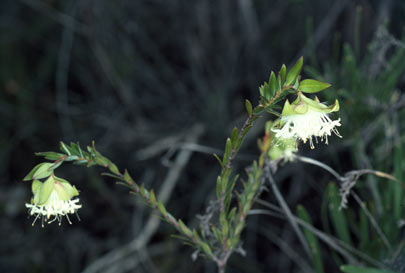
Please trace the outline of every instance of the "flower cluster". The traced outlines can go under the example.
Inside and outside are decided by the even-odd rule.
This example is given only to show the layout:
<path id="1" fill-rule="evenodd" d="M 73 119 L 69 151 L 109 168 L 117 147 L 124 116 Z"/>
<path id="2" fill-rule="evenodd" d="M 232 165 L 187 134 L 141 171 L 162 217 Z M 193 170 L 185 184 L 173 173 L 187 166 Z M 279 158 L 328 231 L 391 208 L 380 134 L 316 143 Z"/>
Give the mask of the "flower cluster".
<path id="1" fill-rule="evenodd" d="M 67 181 L 54 175 L 53 170 L 49 171 L 50 165 L 43 164 L 32 171 L 24 180 L 33 180 L 32 185 L 33 199 L 32 197 L 31 202 L 26 204 L 30 215 L 35 216 L 32 226 L 33 226 L 38 218 L 42 217 L 42 226 L 44 226 L 44 222 L 51 223 L 57 220 L 60 226 L 63 216 L 66 216 L 67 220 L 71 224 L 68 214 L 77 214 L 77 210 L 82 207 L 77 197 L 79 194 L 76 188 Z M 36 178 L 44 178 L 47 177 L 46 181 L 42 182 Z"/>
<path id="2" fill-rule="evenodd" d="M 294 139 L 303 141 L 305 143 L 309 139 L 311 149 L 314 149 L 313 137 L 317 143 L 319 137 L 321 141 L 325 141 L 328 145 L 328 136 L 331 136 L 332 132 L 339 137 L 341 137 L 336 127 L 341 126 L 340 119 L 336 120 L 332 120 L 328 115 L 339 110 L 339 104 L 337 100 L 334 105 L 328 106 L 321 103 L 317 97 L 313 100 L 306 97 L 300 92 L 298 92 L 298 97 L 291 105 L 288 100 L 285 101 L 281 117 L 276 122 L 272 129 L 275 134 L 275 137 L 281 139 Z"/>

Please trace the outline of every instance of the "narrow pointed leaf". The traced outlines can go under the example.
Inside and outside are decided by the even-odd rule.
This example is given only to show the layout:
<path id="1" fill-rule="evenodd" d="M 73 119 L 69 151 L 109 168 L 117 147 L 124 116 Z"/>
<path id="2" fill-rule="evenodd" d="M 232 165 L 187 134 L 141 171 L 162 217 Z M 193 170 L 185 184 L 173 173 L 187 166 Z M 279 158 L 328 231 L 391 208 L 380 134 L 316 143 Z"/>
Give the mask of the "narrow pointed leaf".
<path id="1" fill-rule="evenodd" d="M 162 215 L 166 216 L 167 214 L 167 212 L 162 202 L 159 200 L 157 204 L 158 208 L 162 214 Z"/>
<path id="2" fill-rule="evenodd" d="M 213 156 L 217 159 L 221 166 L 221 168 L 224 168 L 223 162 L 222 161 L 217 154 L 213 154 Z"/>
<path id="3" fill-rule="evenodd" d="M 37 152 L 39 153 L 35 153 L 35 155 L 40 156 L 46 157 L 45 158 L 45 159 L 52 160 L 57 160 L 64 156 L 67 156 L 65 155 L 60 153 L 52 152 Z"/>
<path id="4" fill-rule="evenodd" d="M 328 186 L 329 211 L 332 222 L 339 239 L 352 246 L 352 242 L 350 236 L 349 227 L 346 218 L 344 214 L 344 210 L 339 210 L 340 203 L 340 199 L 337 186 L 333 183 L 330 183 Z"/>
<path id="5" fill-rule="evenodd" d="M 246 99 L 245 102 L 245 106 L 247 111 L 250 117 L 252 114 L 252 105 L 250 101 Z"/>
<path id="6" fill-rule="evenodd" d="M 347 273 L 394 273 L 396 272 L 386 269 L 370 268 L 357 266 L 351 265 L 342 265 L 340 268 L 342 272 Z"/>
<path id="7" fill-rule="evenodd" d="M 178 221 L 180 228 L 183 233 L 189 237 L 193 236 L 192 235 L 192 231 L 185 225 L 181 219 L 178 220 Z"/>
<path id="8" fill-rule="evenodd" d="M 232 148 L 235 148 L 237 144 L 238 140 L 238 130 L 235 126 L 234 129 L 233 129 L 231 138 Z"/>
<path id="9" fill-rule="evenodd" d="M 154 192 L 154 191 L 152 188 L 150 191 L 150 199 L 152 207 L 156 207 L 156 198 Z"/>
<path id="10" fill-rule="evenodd" d="M 323 273 L 324 271 L 319 242 L 317 238 L 312 232 L 307 229 L 304 229 L 304 235 L 310 247 L 312 256 L 312 260 L 314 265 L 315 271 L 318 273 Z M 299 218 L 300 218 L 307 223 L 311 225 L 312 225 L 312 222 L 310 217 L 306 209 L 301 205 L 300 204 L 297 208 L 297 214 Z"/>
<path id="11" fill-rule="evenodd" d="M 269 82 L 270 89 L 270 93 L 272 97 L 276 94 L 277 88 L 277 80 L 275 75 L 273 71 L 272 70 Z"/>
<path id="12" fill-rule="evenodd" d="M 220 200 L 222 191 L 222 181 L 221 176 L 218 176 L 217 179 L 216 185 L 216 189 L 217 199 Z"/>
<path id="13" fill-rule="evenodd" d="M 232 150 L 232 142 L 230 138 L 227 138 L 225 149 L 225 152 L 223 157 L 223 161 L 222 161 L 225 166 L 227 163 Z"/>
<path id="14" fill-rule="evenodd" d="M 332 84 L 322 82 L 315 80 L 311 79 L 307 79 L 300 82 L 298 89 L 299 90 L 305 93 L 315 93 L 321 91 L 330 87 L 331 85 Z"/>
<path id="15" fill-rule="evenodd" d="M 33 176 L 35 173 L 44 163 L 41 163 L 37 165 L 23 178 L 23 181 L 28 181 L 33 179 Z"/>
<path id="16" fill-rule="evenodd" d="M 64 142 L 60 142 L 60 149 L 61 151 L 66 153 L 67 155 L 71 155 L 71 150 Z"/>
<path id="17" fill-rule="evenodd" d="M 287 75 L 286 80 L 286 85 L 294 84 L 295 81 L 299 75 L 301 71 L 303 64 L 303 57 L 300 57 L 298 61 L 296 63 L 290 70 Z"/>
<path id="18" fill-rule="evenodd" d="M 43 162 L 45 163 L 41 163 L 34 167 L 30 173 L 23 179 L 25 181 L 35 179 L 40 179 L 45 178 L 52 174 L 52 170 L 49 168 L 51 168 L 53 164 L 48 162 Z"/>
<path id="19" fill-rule="evenodd" d="M 281 86 L 285 86 L 284 85 L 286 78 L 286 66 L 283 64 L 279 72 L 279 74 L 281 82 Z"/>

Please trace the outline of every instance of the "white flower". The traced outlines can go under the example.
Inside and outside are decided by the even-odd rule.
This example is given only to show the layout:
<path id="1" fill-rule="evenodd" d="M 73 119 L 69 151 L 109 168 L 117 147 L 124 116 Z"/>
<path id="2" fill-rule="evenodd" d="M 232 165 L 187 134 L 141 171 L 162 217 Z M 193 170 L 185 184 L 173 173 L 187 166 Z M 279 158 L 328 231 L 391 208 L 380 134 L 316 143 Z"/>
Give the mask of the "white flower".
<path id="1" fill-rule="evenodd" d="M 77 210 L 83 206 L 79 202 L 78 198 L 73 199 L 73 197 L 77 196 L 78 192 L 74 186 L 73 186 L 67 181 L 52 175 L 43 183 L 38 180 L 33 180 L 32 189 L 34 196 L 30 204 L 26 204 L 26 206 L 29 210 L 29 215 L 36 215 L 33 224 L 33 226 L 39 217 L 42 217 L 42 226 L 44 226 L 44 222 L 51 223 L 57 220 L 60 226 L 63 216 L 66 216 L 67 220 L 71 224 L 68 214 L 76 214 Z"/>
<path id="2" fill-rule="evenodd" d="M 331 136 L 332 132 L 339 137 L 341 137 L 336 127 L 341 126 L 340 119 L 336 120 L 332 120 L 328 115 L 330 113 L 339 110 L 339 106 L 338 101 L 333 105 L 329 107 L 319 102 L 319 99 L 312 100 L 306 97 L 302 93 L 298 93 L 298 99 L 291 104 L 286 100 L 281 117 L 278 121 L 278 125 L 272 128 L 276 138 L 284 139 L 288 139 L 292 138 L 303 141 L 305 143 L 309 139 L 311 149 L 314 149 L 313 138 L 314 136 L 316 143 L 318 137 L 328 145 L 328 136 Z"/>

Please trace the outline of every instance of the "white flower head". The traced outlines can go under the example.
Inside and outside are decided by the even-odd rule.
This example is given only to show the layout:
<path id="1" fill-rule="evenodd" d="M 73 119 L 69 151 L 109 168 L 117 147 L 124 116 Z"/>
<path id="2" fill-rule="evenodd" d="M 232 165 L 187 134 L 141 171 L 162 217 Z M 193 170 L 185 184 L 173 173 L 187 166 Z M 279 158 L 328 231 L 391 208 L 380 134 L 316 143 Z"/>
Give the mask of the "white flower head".
<path id="1" fill-rule="evenodd" d="M 42 226 L 44 226 L 44 222 L 51 223 L 57 220 L 60 226 L 63 216 L 66 216 L 67 220 L 71 224 L 68 214 L 77 214 L 77 210 L 83 206 L 79 202 L 78 198 L 72 199 L 79 195 L 78 190 L 67 181 L 52 175 L 44 182 L 38 180 L 34 180 L 32 184 L 32 191 L 34 195 L 29 205 L 27 202 L 26 206 L 29 210 L 29 215 L 36 215 L 32 225 L 34 225 L 36 221 L 39 217 L 42 217 Z"/>
<path id="2" fill-rule="evenodd" d="M 334 104 L 329 107 L 319 102 L 317 97 L 313 100 L 306 97 L 299 91 L 298 97 L 291 105 L 287 99 L 285 102 L 281 116 L 272 130 L 275 132 L 275 138 L 288 139 L 292 138 L 303 141 L 305 143 L 309 139 L 311 149 L 314 149 L 313 138 L 314 137 L 317 143 L 318 137 L 328 145 L 328 136 L 331 136 L 332 132 L 339 137 L 341 137 L 336 127 L 341 126 L 340 122 L 340 118 L 337 120 L 332 120 L 328 115 L 329 113 L 339 111 L 339 104 L 337 99 Z"/>

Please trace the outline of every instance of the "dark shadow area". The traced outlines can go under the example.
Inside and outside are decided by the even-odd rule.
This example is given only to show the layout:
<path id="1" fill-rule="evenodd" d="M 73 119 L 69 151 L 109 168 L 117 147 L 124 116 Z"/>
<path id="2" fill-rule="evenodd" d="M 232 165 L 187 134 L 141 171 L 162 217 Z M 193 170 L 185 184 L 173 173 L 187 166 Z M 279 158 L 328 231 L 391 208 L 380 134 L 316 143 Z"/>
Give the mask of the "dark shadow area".
<path id="1" fill-rule="evenodd" d="M 79 214 L 81 221 L 73 217 L 71 226 L 66 220 L 41 227 L 38 223 L 32 228 L 33 217 L 29 217 L 25 205 L 31 198 L 30 183 L 21 180 L 43 158 L 35 157 L 34 152 L 58 151 L 59 141 L 78 142 L 84 147 L 94 140 L 98 150 L 124 170 L 128 169 L 136 181 L 157 192 L 169 178 L 173 163 L 185 151 L 191 151 L 190 157 L 175 179 L 175 187 L 166 204 L 169 211 L 192 227 L 199 227 L 198 217 L 215 197 L 215 184 L 220 168 L 212 154 L 222 154 L 225 141 L 234 126 L 241 127 L 246 117 L 244 102 L 246 98 L 256 105 L 259 98 L 258 87 L 284 63 L 290 68 L 301 55 L 305 60 L 303 75 L 332 83 L 332 90 L 320 95 L 321 101 L 333 102 L 337 97 L 341 103 L 342 139 L 332 136 L 327 146 L 320 142 L 313 151 L 306 143 L 300 145 L 300 154 L 332 166 L 341 174 L 356 169 L 376 169 L 405 178 L 402 150 L 404 139 L 404 51 L 405 1 L 341 0 L 337 1 L 269 0 L 166 0 L 114 1 L 2 0 L 0 7 L 0 273 L 145 272 L 216 272 L 216 266 L 202 258 L 192 261 L 193 249 L 172 238 L 173 228 L 164 223 L 154 230 L 149 242 L 137 251 L 128 251 L 143 234 L 145 225 L 154 213 L 111 178 L 99 176 L 103 169 L 81 167 L 65 164 L 57 170 L 58 176 L 68 178 L 80 191 L 81 208 Z M 305 265 L 313 266 L 286 219 L 262 215 L 252 215 L 242 238 L 245 257 L 236 252 L 230 260 L 227 272 L 307 272 Z M 309 211 L 314 227 L 335 235 L 333 224 L 327 216 L 328 209 L 326 196 L 334 176 L 314 166 L 296 162 L 281 167 L 275 176 L 280 188 L 293 213 L 300 203 Z M 358 193 L 363 201 L 374 200 L 370 208 L 380 223 L 390 223 L 382 227 L 395 251 L 403 239 L 402 230 L 397 225 L 403 217 L 389 201 L 397 189 L 382 178 L 365 178 L 358 184 Z M 352 209 L 346 213 L 353 246 L 399 272 L 403 272 L 403 254 L 395 256 L 380 247 L 379 237 L 370 236 L 369 245 L 362 244 L 359 205 L 350 199 Z M 250 132 L 235 163 L 235 171 L 245 178 L 244 171 L 258 156 L 257 139 L 264 134 L 264 122 L 272 117 L 264 115 Z M 325 273 L 339 272 L 339 266 L 350 262 L 322 242 Z M 271 191 L 264 191 L 261 199 L 277 204 Z M 111 252 L 118 255 L 113 264 L 106 262 Z M 382 204 L 380 213 L 374 204 Z M 196 127 L 202 130 L 193 136 Z M 257 210 L 266 208 L 258 203 Z"/>

